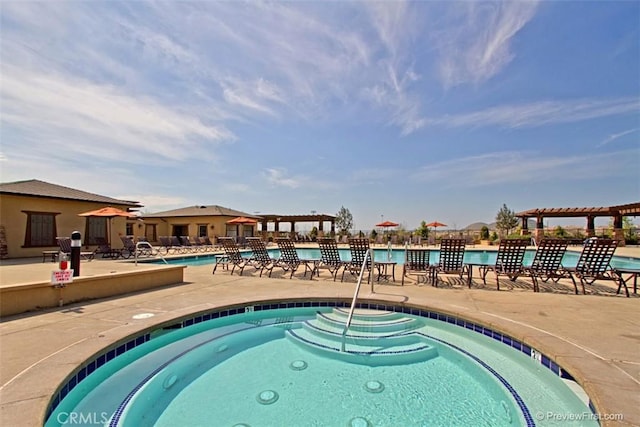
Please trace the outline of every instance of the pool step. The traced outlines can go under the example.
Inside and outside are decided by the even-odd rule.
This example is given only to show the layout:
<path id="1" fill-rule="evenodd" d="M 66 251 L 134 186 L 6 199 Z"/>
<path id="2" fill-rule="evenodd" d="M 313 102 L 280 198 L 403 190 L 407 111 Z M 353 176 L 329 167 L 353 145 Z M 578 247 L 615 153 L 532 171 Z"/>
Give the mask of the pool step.
<path id="1" fill-rule="evenodd" d="M 383 312 L 390 314 L 387 316 L 378 316 L 376 317 L 365 314 L 354 314 L 349 329 L 353 331 L 376 333 L 412 331 L 424 325 L 419 319 L 405 317 L 399 313 Z M 315 320 L 318 323 L 342 331 L 347 320 L 349 314 L 342 311 L 333 310 L 335 311 L 324 313 L 318 313 Z"/>
<path id="2" fill-rule="evenodd" d="M 343 333 L 348 314 L 341 310 L 337 309 L 332 312 L 326 313 L 318 312 L 315 319 L 304 322 L 302 328 L 293 329 L 286 332 L 286 336 L 294 342 L 315 353 L 332 357 L 348 362 L 373 366 L 413 363 L 439 356 L 437 350 L 422 334 L 414 331 L 423 324 L 417 319 L 405 317 L 398 313 L 385 312 L 381 314 L 360 312 L 354 315 L 350 328 L 343 337 Z"/>

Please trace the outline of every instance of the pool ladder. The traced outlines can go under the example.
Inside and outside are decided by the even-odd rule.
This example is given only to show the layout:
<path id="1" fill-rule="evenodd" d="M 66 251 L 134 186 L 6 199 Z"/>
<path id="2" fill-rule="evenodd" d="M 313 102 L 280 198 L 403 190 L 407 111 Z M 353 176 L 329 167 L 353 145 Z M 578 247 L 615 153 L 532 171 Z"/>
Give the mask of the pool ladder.
<path id="1" fill-rule="evenodd" d="M 371 248 L 366 251 L 362 265 L 360 271 L 351 305 L 349 312 L 342 334 L 342 342 L 341 351 L 344 352 L 346 345 L 346 335 L 351 324 L 359 292 L 366 267 L 369 256 L 371 259 L 371 263 L 369 279 L 371 283 L 371 291 L 373 294 L 373 284 L 374 280 L 371 276 L 375 270 L 374 267 L 374 258 L 372 249 Z"/>

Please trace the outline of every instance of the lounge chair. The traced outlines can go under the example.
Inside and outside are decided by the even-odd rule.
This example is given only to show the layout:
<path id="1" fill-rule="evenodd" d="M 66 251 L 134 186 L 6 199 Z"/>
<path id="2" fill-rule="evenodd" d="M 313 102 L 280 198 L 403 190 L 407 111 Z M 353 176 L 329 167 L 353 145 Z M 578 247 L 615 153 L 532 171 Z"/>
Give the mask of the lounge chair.
<path id="1" fill-rule="evenodd" d="M 126 259 L 130 258 L 132 256 L 136 257 L 153 256 L 158 253 L 154 249 L 150 243 L 145 240 L 140 240 L 137 245 L 132 236 L 121 236 L 121 240 L 123 244 L 123 248 L 120 252 L 121 256 Z"/>
<path id="2" fill-rule="evenodd" d="M 182 253 L 183 251 L 182 245 L 180 243 L 179 239 L 175 236 L 160 236 L 159 239 L 161 243 L 159 251 L 164 254 L 177 253 Z"/>
<path id="3" fill-rule="evenodd" d="M 576 266 L 572 268 L 566 268 L 565 271 L 569 273 L 573 282 L 576 295 L 578 292 L 576 278 L 580 281 L 584 295 L 586 293 L 585 284 L 591 285 L 595 280 L 617 280 L 616 275 L 611 271 L 610 263 L 618 244 L 617 240 L 609 239 L 592 238 L 586 241 Z"/>
<path id="4" fill-rule="evenodd" d="M 465 274 L 468 278 L 467 282 L 470 283 L 469 276 L 469 268 L 464 262 L 465 245 L 466 243 L 464 239 L 442 239 L 440 242 L 440 257 L 438 262 L 432 268 L 432 285 L 437 287 L 438 281 L 438 274 L 456 274 L 462 279 Z"/>
<path id="5" fill-rule="evenodd" d="M 250 262 L 255 268 L 260 270 L 260 278 L 264 271 L 268 270 L 268 276 L 271 277 L 273 268 L 279 265 L 278 261 L 270 256 L 263 241 L 259 238 L 255 237 L 247 237 L 246 240 L 253 253 L 253 255 Z"/>
<path id="6" fill-rule="evenodd" d="M 530 266 L 525 266 L 523 270 L 524 274 L 530 276 L 532 280 L 534 292 L 539 292 L 539 284 L 538 280 L 545 282 L 552 280 L 555 282 L 562 278 L 571 278 L 570 274 L 562 267 L 562 259 L 566 252 L 568 244 L 567 239 L 555 239 L 545 238 L 538 244 L 534 258 Z"/>
<path id="7" fill-rule="evenodd" d="M 320 238 L 318 241 L 321 257 L 319 268 L 327 268 L 333 277 L 334 282 L 340 269 L 345 267 L 348 263 L 340 258 L 340 255 L 336 241 L 330 238 Z"/>
<path id="8" fill-rule="evenodd" d="M 503 275 L 508 276 L 511 281 L 515 281 L 520 276 L 524 274 L 524 269 L 523 262 L 526 249 L 530 242 L 530 239 L 502 239 L 500 242 L 495 265 L 486 265 L 480 266 L 479 271 L 486 286 L 486 276 L 490 270 L 495 273 L 497 286 L 497 290 L 500 290 L 499 276 Z"/>
<path id="9" fill-rule="evenodd" d="M 401 285 L 404 285 L 405 276 L 415 275 L 418 284 L 420 284 L 423 277 L 426 284 L 427 279 L 432 277 L 433 271 L 429 261 L 430 255 L 430 251 L 421 249 L 411 249 L 407 248 L 405 251 L 405 261 L 404 261 Z"/>
<path id="10" fill-rule="evenodd" d="M 182 247 L 185 252 L 190 252 L 195 253 L 193 252 L 204 251 L 199 246 L 191 242 L 189 236 L 180 236 L 179 239 L 180 242 Z"/>
<path id="11" fill-rule="evenodd" d="M 239 275 L 242 275 L 243 271 L 246 266 L 251 264 L 252 259 L 243 257 L 238 246 L 232 237 L 221 237 L 217 239 L 221 243 L 225 253 L 225 259 L 220 262 L 216 261 L 212 274 L 215 274 L 218 265 L 223 264 L 227 267 L 230 263 L 233 266 L 230 274 L 234 273 L 236 266 L 239 270 Z"/>
<path id="12" fill-rule="evenodd" d="M 286 271 L 291 270 L 290 278 L 292 278 L 295 272 L 299 267 L 300 265 L 304 265 L 305 269 L 304 273 L 304 277 L 306 277 L 307 272 L 310 272 L 310 279 L 312 279 L 314 274 L 317 273 L 317 268 L 320 260 L 302 259 L 299 258 L 293 241 L 289 238 L 277 238 L 276 241 L 280 251 L 281 255 L 277 262 L 277 265 Z"/>
<path id="13" fill-rule="evenodd" d="M 102 254 L 102 258 L 108 258 L 112 257 L 113 253 L 111 246 L 109 244 L 105 238 L 99 237 L 95 237 L 95 243 L 99 246 L 94 250 L 94 254 Z"/>
<path id="14" fill-rule="evenodd" d="M 70 259 L 71 253 L 71 237 L 56 237 L 60 252 L 64 253 L 67 258 Z M 92 251 L 80 251 L 80 258 L 89 261 L 93 260 L 96 254 Z"/>
<path id="15" fill-rule="evenodd" d="M 367 254 L 367 252 L 370 248 L 368 239 L 364 238 L 354 238 L 349 240 L 349 244 L 351 256 L 351 260 L 345 264 L 342 275 L 341 281 L 344 281 L 344 276 L 347 271 L 358 278 L 359 275 L 366 256 L 366 269 L 370 274 L 371 266 L 371 253 Z M 367 281 L 370 281 L 370 275 Z"/>

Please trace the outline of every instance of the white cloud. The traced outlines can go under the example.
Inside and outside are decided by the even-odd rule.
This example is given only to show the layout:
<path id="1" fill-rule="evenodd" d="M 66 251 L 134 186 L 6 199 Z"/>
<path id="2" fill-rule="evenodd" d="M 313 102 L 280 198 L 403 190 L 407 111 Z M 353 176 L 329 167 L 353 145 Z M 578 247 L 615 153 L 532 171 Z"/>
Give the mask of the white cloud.
<path id="1" fill-rule="evenodd" d="M 635 129 L 631 129 L 621 132 L 610 135 L 597 146 L 602 146 L 610 143 L 620 138 L 625 136 L 639 131 L 640 129 L 638 128 L 633 128 Z"/>
<path id="2" fill-rule="evenodd" d="M 288 177 L 286 169 L 276 168 L 267 168 L 264 172 L 265 176 L 267 180 L 272 186 L 279 187 L 298 188 L 301 184 L 300 178 L 296 178 Z"/>
<path id="3" fill-rule="evenodd" d="M 637 175 L 637 151 L 627 151 L 590 155 L 582 155 L 555 157 L 531 152 L 518 151 L 520 152 L 497 152 L 445 161 L 423 167 L 411 177 L 418 181 L 451 188 L 462 187 L 467 188 L 519 182 L 540 182 L 594 179 L 627 175 L 630 176 Z M 610 164 L 615 164 L 616 168 L 611 168 Z"/>
<path id="4" fill-rule="evenodd" d="M 537 7 L 537 1 L 519 1 L 469 2 L 455 2 L 455 7 L 448 12 L 455 15 L 442 21 L 447 25 L 435 32 L 434 42 L 439 53 L 439 65 L 440 77 L 445 87 L 450 87 L 468 83 L 481 83 L 495 76 L 509 64 L 515 55 L 511 46 L 514 37 L 534 17 Z"/>
<path id="5" fill-rule="evenodd" d="M 451 127 L 472 127 L 495 126 L 510 128 L 534 127 L 590 120 L 609 116 L 636 113 L 640 110 L 640 101 L 637 97 L 607 100 L 591 99 L 584 99 L 560 101 L 543 101 L 526 104 L 498 106 L 470 113 L 453 115 L 430 119 L 429 124 Z"/>
<path id="6" fill-rule="evenodd" d="M 131 156 L 139 155 L 146 160 L 157 158 L 168 160 L 185 159 L 197 152 L 200 141 L 215 143 L 233 139 L 234 135 L 223 126 L 206 124 L 202 120 L 160 103 L 150 97 L 133 96 L 111 86 L 97 84 L 81 79 L 52 74 L 46 75 L 33 73 L 5 66 L 1 78 L 0 95 L 3 100 L 2 125 L 10 129 L 20 129 L 21 136 L 37 145 L 62 148 L 92 156 L 104 156 L 122 159 L 122 150 L 127 150 Z"/>

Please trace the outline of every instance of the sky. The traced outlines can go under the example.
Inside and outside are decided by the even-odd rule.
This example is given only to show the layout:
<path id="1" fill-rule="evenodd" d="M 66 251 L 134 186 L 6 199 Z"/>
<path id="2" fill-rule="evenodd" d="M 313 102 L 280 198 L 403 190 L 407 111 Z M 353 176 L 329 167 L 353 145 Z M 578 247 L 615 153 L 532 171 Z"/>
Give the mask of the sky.
<path id="1" fill-rule="evenodd" d="M 219 205 L 253 214 L 335 214 L 344 206 L 353 216 L 355 229 L 368 229 L 386 219 L 411 230 L 422 222 L 440 221 L 457 230 L 477 221 L 492 223 L 503 204 L 515 212 L 536 208 L 610 206 L 640 201 L 640 2 L 636 1 L 443 1 L 297 1 L 293 2 L 187 1 L 150 2 L 140 1 L 0 1 L 0 176 L 2 182 L 37 179 L 111 197 L 140 202 L 148 213 L 196 205 Z M 585 218 L 566 221 L 550 219 L 549 223 L 586 225 Z"/>

